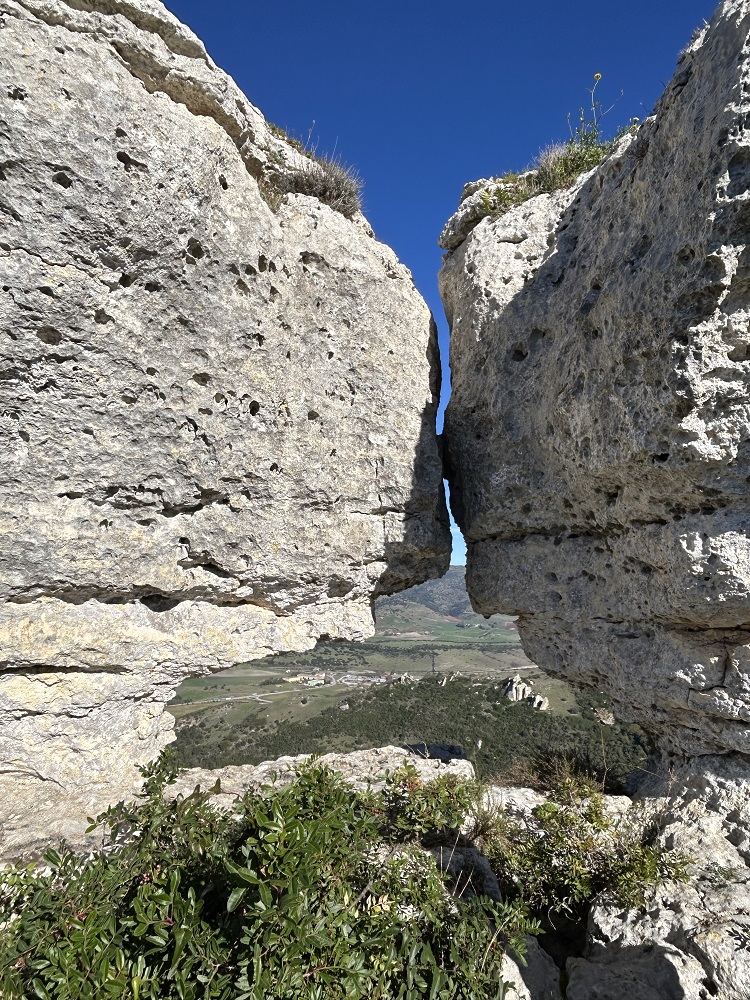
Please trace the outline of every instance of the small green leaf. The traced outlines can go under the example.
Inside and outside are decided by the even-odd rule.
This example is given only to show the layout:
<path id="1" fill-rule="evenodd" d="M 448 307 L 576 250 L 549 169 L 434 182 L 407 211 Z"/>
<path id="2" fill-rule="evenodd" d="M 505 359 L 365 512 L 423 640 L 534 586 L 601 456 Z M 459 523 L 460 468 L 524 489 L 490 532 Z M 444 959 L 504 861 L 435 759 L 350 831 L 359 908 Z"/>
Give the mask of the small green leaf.
<path id="1" fill-rule="evenodd" d="M 247 893 L 247 887 L 236 887 L 231 893 L 227 902 L 227 911 L 232 912 L 234 911 Z"/>

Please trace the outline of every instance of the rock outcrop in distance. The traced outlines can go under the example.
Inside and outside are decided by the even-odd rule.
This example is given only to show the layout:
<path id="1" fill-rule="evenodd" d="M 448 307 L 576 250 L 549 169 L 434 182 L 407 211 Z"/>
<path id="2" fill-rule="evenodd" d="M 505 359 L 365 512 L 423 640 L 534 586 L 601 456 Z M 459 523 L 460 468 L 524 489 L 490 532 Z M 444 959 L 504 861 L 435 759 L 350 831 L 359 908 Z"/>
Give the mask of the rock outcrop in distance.
<path id="1" fill-rule="evenodd" d="M 153 758 L 171 737 L 172 719 L 163 709 L 184 677 L 281 651 L 307 649 L 320 638 L 360 639 L 372 633 L 371 599 L 440 575 L 448 566 L 450 545 L 435 431 L 439 368 L 434 324 L 407 271 L 358 214 L 351 220 L 305 194 L 273 195 L 279 179 L 311 163 L 274 131 L 229 78 L 210 61 L 201 42 L 156 0 L 0 0 L 0 136 L 0 244 L 2 353 L 0 507 L 0 820 L 8 846 L 23 841 L 29 824 L 51 837 L 72 833 L 65 816 L 85 815 L 132 790 L 136 764 Z M 60 810 L 76 794 L 83 803 Z"/>
<path id="2" fill-rule="evenodd" d="M 602 163 L 568 190 L 537 196 L 499 218 L 486 217 L 445 257 L 440 286 L 451 325 L 452 396 L 446 419 L 446 449 L 454 514 L 468 541 L 468 589 L 477 612 L 517 614 L 524 650 L 540 667 L 606 690 L 622 718 L 643 724 L 663 750 L 687 755 L 738 752 L 750 755 L 750 331 L 750 3 L 726 0 L 680 58 L 677 71 L 651 116 Z M 463 231 L 461 218 L 444 230 L 448 237 Z"/>

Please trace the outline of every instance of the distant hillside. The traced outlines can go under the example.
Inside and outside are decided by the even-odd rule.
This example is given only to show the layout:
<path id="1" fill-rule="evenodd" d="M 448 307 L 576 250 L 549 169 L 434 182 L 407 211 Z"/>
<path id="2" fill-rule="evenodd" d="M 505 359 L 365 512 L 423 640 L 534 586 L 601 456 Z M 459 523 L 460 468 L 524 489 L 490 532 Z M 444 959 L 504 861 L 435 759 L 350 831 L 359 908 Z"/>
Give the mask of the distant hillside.
<path id="1" fill-rule="evenodd" d="M 472 611 L 465 584 L 465 569 L 461 566 L 451 567 L 443 578 L 430 581 L 393 596 L 381 598 L 375 604 L 376 620 L 379 628 L 402 628 L 406 626 L 431 625 L 441 622 L 486 630 L 500 628 L 507 630 L 513 619 L 509 616 L 497 615 L 487 620 Z"/>

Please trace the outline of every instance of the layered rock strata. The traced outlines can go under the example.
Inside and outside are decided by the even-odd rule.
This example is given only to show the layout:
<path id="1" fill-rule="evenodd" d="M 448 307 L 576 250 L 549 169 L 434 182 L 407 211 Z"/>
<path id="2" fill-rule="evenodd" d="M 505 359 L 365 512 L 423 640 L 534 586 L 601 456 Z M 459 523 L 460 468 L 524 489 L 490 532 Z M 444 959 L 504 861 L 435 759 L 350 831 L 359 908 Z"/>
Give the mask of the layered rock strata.
<path id="1" fill-rule="evenodd" d="M 468 541 L 468 586 L 476 611 L 517 613 L 524 651 L 542 667 L 609 691 L 621 717 L 646 726 L 665 750 L 688 754 L 750 752 L 750 274 L 750 2 L 726 0 L 682 56 L 674 77 L 651 117 L 594 171 L 567 190 L 538 196 L 500 217 L 477 220 L 467 208 L 445 231 L 446 247 L 466 239 L 447 254 L 440 286 L 452 329 L 453 390 L 445 432 L 454 513 Z"/>
<path id="2" fill-rule="evenodd" d="M 0 817 L 18 827 L 27 803 L 39 816 L 65 795 L 79 794 L 89 810 L 131 789 L 136 763 L 151 759 L 171 736 L 171 717 L 162 711 L 182 677 L 281 651 L 310 648 L 319 638 L 361 639 L 372 632 L 371 599 L 441 574 L 448 564 L 449 541 L 434 423 L 440 373 L 433 324 L 408 272 L 359 215 L 350 220 L 305 194 L 277 194 L 279 176 L 308 165 L 208 57 L 200 41 L 154 0 L 0 0 L 0 272 L 0 328 L 2 332 L 0 525 Z"/>

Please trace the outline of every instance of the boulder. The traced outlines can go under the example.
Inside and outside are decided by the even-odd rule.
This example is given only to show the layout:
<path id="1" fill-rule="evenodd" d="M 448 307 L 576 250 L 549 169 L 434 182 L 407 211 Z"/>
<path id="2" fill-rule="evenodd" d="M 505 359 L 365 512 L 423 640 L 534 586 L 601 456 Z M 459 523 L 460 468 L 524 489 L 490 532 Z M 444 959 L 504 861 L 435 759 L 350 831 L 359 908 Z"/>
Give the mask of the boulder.
<path id="1" fill-rule="evenodd" d="M 601 165 L 567 189 L 535 197 L 499 218 L 484 217 L 446 257 L 439 283 L 451 326 L 452 393 L 445 433 L 451 502 L 468 544 L 467 587 L 477 612 L 515 614 L 526 655 L 545 669 L 608 692 L 620 717 L 646 727 L 664 751 L 685 754 L 750 753 L 750 493 L 750 335 L 750 252 L 747 248 L 750 219 L 749 54 L 750 4 L 745 0 L 726 0 L 680 58 L 677 71 L 651 118 L 623 139 Z"/>
<path id="2" fill-rule="evenodd" d="M 502 693 L 503 697 L 513 702 L 517 702 L 533 698 L 533 692 L 531 687 L 523 681 L 520 675 L 516 674 L 504 682 Z"/>
<path id="3" fill-rule="evenodd" d="M 562 1000 L 562 994 L 560 990 L 560 972 L 552 959 L 539 944 L 536 938 L 527 937 L 527 951 L 523 961 L 518 960 L 509 952 L 504 956 L 501 974 L 503 978 L 512 987 L 507 995 L 509 1000 Z"/>
<path id="4" fill-rule="evenodd" d="M 0 430 L 4 447 L 0 484 L 0 824 L 75 831 L 71 802 L 92 810 L 131 791 L 139 765 L 172 739 L 172 718 L 163 710 L 182 678 L 282 651 L 309 649 L 320 639 L 363 639 L 372 633 L 371 599 L 442 574 L 448 565 L 449 539 L 434 421 L 440 380 L 434 323 L 409 274 L 358 213 L 348 219 L 312 196 L 283 192 L 295 171 L 320 169 L 284 140 L 208 57 L 200 41 L 155 0 L 0 0 L 0 130 L 3 152 L 0 174 L 0 326 L 3 332 Z"/>

